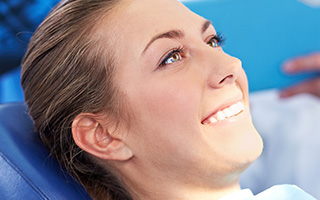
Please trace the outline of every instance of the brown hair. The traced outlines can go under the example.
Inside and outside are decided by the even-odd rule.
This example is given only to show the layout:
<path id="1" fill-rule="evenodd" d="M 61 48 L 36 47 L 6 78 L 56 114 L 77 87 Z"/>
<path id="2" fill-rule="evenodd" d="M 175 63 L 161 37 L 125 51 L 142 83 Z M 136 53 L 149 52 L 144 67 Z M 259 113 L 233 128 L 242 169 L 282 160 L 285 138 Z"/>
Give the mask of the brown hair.
<path id="1" fill-rule="evenodd" d="M 117 96 L 117 91 L 113 83 L 114 66 L 113 55 L 107 48 L 105 43 L 94 33 L 102 18 L 104 18 L 121 0 L 66 0 L 57 5 L 38 28 L 31 39 L 28 50 L 22 62 L 22 75 L 21 82 L 29 112 L 34 121 L 35 130 L 39 132 L 41 138 L 52 154 L 85 188 L 93 199 L 101 199 L 120 200 L 132 199 L 119 180 L 110 172 L 103 167 L 90 155 L 82 150 L 75 143 L 71 131 L 71 123 L 77 115 L 84 112 L 96 113 L 103 112 L 111 113 L 119 118 L 120 108 Z"/>

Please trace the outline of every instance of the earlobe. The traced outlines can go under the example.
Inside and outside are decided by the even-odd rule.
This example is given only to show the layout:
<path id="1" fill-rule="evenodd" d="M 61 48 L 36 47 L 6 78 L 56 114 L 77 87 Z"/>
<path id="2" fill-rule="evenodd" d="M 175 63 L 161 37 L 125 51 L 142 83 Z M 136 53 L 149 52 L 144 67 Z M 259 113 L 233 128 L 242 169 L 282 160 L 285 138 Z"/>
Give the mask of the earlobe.
<path id="1" fill-rule="evenodd" d="M 132 152 L 119 135 L 113 134 L 112 135 L 108 132 L 109 128 L 103 121 L 100 116 L 94 114 L 88 113 L 82 113 L 76 117 L 73 121 L 72 126 L 72 130 L 73 138 L 78 146 L 85 151 L 101 159 L 108 160 L 115 160 L 122 161 L 129 160 L 133 156 Z"/>

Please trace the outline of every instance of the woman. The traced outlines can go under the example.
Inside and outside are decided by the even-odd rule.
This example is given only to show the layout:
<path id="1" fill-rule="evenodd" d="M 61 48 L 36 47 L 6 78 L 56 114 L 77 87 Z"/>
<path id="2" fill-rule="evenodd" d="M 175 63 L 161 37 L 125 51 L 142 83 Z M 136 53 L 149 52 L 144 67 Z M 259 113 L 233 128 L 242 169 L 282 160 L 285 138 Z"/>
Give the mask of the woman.
<path id="1" fill-rule="evenodd" d="M 50 14 L 34 34 L 24 60 L 22 70 L 22 84 L 30 113 L 34 120 L 35 127 L 52 153 L 85 188 L 94 199 L 217 199 L 240 190 L 239 179 L 242 172 L 260 155 L 262 148 L 262 141 L 252 124 L 249 111 L 247 79 L 239 60 L 224 53 L 220 46 L 223 40 L 216 32 L 210 22 L 195 14 L 175 0 L 68 0 L 60 3 Z"/>

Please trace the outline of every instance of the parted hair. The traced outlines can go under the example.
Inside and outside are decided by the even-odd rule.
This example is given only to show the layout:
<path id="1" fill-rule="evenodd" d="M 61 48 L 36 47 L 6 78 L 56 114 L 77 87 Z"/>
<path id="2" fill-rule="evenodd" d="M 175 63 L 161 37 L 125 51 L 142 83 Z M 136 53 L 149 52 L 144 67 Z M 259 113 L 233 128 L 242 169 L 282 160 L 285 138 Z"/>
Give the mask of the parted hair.
<path id="1" fill-rule="evenodd" d="M 76 116 L 82 113 L 95 113 L 106 112 L 111 114 L 116 118 L 120 118 L 120 104 L 116 87 L 114 83 L 114 55 L 108 47 L 108 38 L 105 43 L 95 33 L 100 22 L 116 7 L 120 0 L 65 0 L 56 5 L 33 35 L 30 41 L 28 49 L 22 62 L 21 82 L 29 112 L 34 122 L 35 130 L 39 133 L 42 140 L 49 149 L 51 153 L 59 162 L 88 192 L 92 199 L 123 200 L 132 199 L 119 179 L 109 170 L 101 166 L 93 156 L 80 149 L 76 144 L 72 136 L 71 125 Z"/>

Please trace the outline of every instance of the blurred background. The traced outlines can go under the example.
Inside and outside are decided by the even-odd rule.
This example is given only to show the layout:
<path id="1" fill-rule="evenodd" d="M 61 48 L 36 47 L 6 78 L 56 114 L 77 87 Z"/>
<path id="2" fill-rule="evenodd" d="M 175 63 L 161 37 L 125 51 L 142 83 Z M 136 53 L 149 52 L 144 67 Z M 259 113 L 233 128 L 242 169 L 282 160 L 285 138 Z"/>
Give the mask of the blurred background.
<path id="1" fill-rule="evenodd" d="M 16 101 L 23 101 L 23 96 L 20 84 L 20 62 L 26 50 L 28 42 L 33 32 L 51 9 L 59 0 L 1 0 L 0 3 L 0 103 Z"/>
<path id="2" fill-rule="evenodd" d="M 318 72 L 312 72 L 293 75 L 289 75 L 283 72 L 282 65 L 287 60 L 297 56 L 320 52 L 320 5 L 319 0 L 307 0 L 303 1 L 293 0 L 240 0 L 181 0 L 188 7 L 195 12 L 212 21 L 216 30 L 224 35 L 227 40 L 223 49 L 228 53 L 241 59 L 249 81 L 253 120 L 264 141 L 265 147 L 263 154 L 244 174 L 241 181 L 243 187 L 250 187 L 255 194 L 275 184 L 295 184 L 320 199 L 320 158 L 319 154 L 320 134 L 320 103 L 317 97 L 305 94 L 285 99 L 279 99 L 279 90 L 304 80 L 319 76 Z M 20 84 L 20 63 L 30 38 L 33 32 L 58 0 L 0 0 L 0 103 L 23 101 L 23 96 Z"/>

